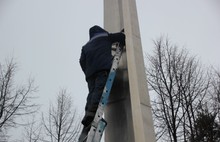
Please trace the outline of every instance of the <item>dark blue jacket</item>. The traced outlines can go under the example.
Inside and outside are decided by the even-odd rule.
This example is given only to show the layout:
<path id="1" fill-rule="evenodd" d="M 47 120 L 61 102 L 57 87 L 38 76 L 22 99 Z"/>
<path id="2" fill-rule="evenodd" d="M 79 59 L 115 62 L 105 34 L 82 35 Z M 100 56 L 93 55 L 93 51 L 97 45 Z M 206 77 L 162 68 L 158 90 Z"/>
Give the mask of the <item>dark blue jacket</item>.
<path id="1" fill-rule="evenodd" d="M 111 52 L 112 44 L 116 42 L 118 42 L 122 45 L 125 45 L 125 35 L 122 33 L 109 33 L 103 29 L 98 26 L 93 26 L 95 27 L 90 28 L 90 39 L 82 48 L 80 60 L 80 64 L 82 69 L 85 74 L 86 78 L 86 80 L 90 77 L 94 75 L 95 73 L 106 70 L 109 71 L 111 67 L 113 58 Z"/>

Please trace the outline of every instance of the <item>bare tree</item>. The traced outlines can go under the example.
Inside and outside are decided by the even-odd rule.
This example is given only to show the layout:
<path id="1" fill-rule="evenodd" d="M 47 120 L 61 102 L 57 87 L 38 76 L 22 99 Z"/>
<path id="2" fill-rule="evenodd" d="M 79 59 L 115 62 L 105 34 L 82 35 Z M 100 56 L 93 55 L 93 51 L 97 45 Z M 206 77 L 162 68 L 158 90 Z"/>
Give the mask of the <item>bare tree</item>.
<path id="1" fill-rule="evenodd" d="M 22 142 L 42 142 L 44 138 L 43 139 L 43 135 L 42 133 L 43 127 L 41 122 L 36 121 L 36 117 L 37 116 L 33 115 L 31 120 L 29 123 L 29 120 L 27 125 L 25 125 L 23 135 L 23 139 L 19 141 Z M 16 141 L 18 141 L 17 139 Z"/>
<path id="2" fill-rule="evenodd" d="M 27 84 L 22 86 L 17 87 L 15 83 L 14 77 L 16 72 L 17 65 L 14 62 L 12 58 L 10 61 L 5 63 L 5 64 L 0 63 L 0 129 L 12 127 L 17 126 L 15 125 L 19 123 L 17 121 L 16 123 L 16 118 L 21 116 L 30 114 L 36 111 L 37 109 L 37 105 L 33 104 L 32 101 L 33 97 L 33 93 L 36 92 L 36 88 L 34 84 L 33 80 L 29 80 Z"/>
<path id="3" fill-rule="evenodd" d="M 52 105 L 50 106 L 47 119 L 43 116 L 45 115 L 42 116 L 43 124 L 45 131 L 46 135 L 47 139 L 42 141 L 55 142 L 72 142 L 77 141 L 78 136 L 80 128 L 80 123 L 77 118 L 76 113 L 76 109 L 72 109 L 72 105 L 71 98 L 67 95 L 66 90 L 61 90 L 57 98 L 57 102 L 56 106 Z"/>
<path id="4" fill-rule="evenodd" d="M 213 102 L 212 105 L 213 103 L 213 110 L 217 115 L 218 121 L 220 124 L 220 71 L 214 69 L 214 72 L 212 76 L 212 87 L 211 94 Z"/>
<path id="5" fill-rule="evenodd" d="M 206 73 L 202 69 L 195 57 L 190 56 L 186 49 L 179 50 L 177 46 L 170 44 L 168 39 L 164 40 L 161 38 L 155 42 L 155 49 L 153 55 L 148 55 L 148 59 L 149 63 L 147 66 L 148 83 L 157 96 L 155 97 L 151 96 L 155 99 L 152 103 L 153 110 L 155 122 L 155 128 L 157 131 L 157 139 L 161 139 L 165 141 L 177 142 L 182 141 L 187 141 L 188 135 L 190 135 L 193 140 L 194 132 L 193 125 L 194 127 L 196 109 L 201 105 L 202 105 L 209 86 L 209 79 L 207 79 Z"/>
<path id="6" fill-rule="evenodd" d="M 0 129 L 0 142 L 7 142 L 7 138 L 5 133 Z"/>

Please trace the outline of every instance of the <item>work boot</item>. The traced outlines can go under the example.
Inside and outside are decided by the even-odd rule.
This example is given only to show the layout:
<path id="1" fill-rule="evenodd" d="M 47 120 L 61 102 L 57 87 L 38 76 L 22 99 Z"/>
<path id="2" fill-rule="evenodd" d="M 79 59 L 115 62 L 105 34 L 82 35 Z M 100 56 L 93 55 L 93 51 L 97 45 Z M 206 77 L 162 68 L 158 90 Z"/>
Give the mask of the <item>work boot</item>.
<path id="1" fill-rule="evenodd" d="M 79 137 L 79 141 L 77 142 L 86 142 L 89 130 L 90 130 L 91 126 L 92 125 L 90 125 L 86 127 L 84 126 L 82 131 Z"/>

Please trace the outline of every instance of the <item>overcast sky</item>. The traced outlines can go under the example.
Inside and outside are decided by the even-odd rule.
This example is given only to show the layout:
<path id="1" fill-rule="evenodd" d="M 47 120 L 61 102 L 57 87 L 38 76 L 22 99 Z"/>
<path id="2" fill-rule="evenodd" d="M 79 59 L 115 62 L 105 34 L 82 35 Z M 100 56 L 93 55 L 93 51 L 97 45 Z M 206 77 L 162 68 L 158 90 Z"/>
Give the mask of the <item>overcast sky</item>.
<path id="1" fill-rule="evenodd" d="M 74 103 L 78 108 L 79 112 L 83 111 L 87 94 L 87 85 L 84 79 L 84 75 L 81 70 L 79 63 L 79 59 L 82 45 L 86 43 L 89 37 L 88 30 L 91 26 L 96 25 L 103 26 L 103 1 L 101 0 L 71 0 L 0 0 L 0 62 L 3 63 L 6 58 L 13 57 L 18 64 L 18 69 L 16 80 L 19 83 L 25 83 L 29 76 L 35 77 L 35 83 L 39 88 L 37 93 L 39 97 L 38 102 L 43 105 L 44 110 L 49 103 L 55 100 L 57 94 L 61 88 L 66 88 L 71 95 Z M 168 36 L 173 43 L 186 48 L 194 55 L 201 59 L 202 63 L 206 65 L 212 65 L 219 69 L 220 65 L 219 57 L 220 49 L 220 0 L 141 0 L 137 0 L 137 5 L 142 42 L 142 46 L 145 53 L 150 53 L 153 49 L 153 41 L 163 35 Z"/>

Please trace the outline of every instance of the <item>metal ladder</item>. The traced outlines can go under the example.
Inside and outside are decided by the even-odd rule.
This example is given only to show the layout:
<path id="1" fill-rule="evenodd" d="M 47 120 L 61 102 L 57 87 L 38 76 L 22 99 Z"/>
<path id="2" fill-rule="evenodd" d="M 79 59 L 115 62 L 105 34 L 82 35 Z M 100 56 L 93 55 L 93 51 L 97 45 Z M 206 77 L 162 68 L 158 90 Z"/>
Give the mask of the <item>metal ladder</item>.
<path id="1" fill-rule="evenodd" d="M 118 66 L 122 53 L 123 48 L 119 46 L 119 43 L 116 43 L 115 45 L 116 49 L 115 54 L 113 60 L 112 66 L 107 79 L 102 95 L 100 102 L 93 121 L 91 127 L 91 128 L 88 134 L 87 139 L 85 142 L 100 142 L 101 140 L 102 135 L 107 124 L 107 123 L 102 117 L 104 113 L 104 109 L 107 104 L 110 93 L 111 90 Z"/>

